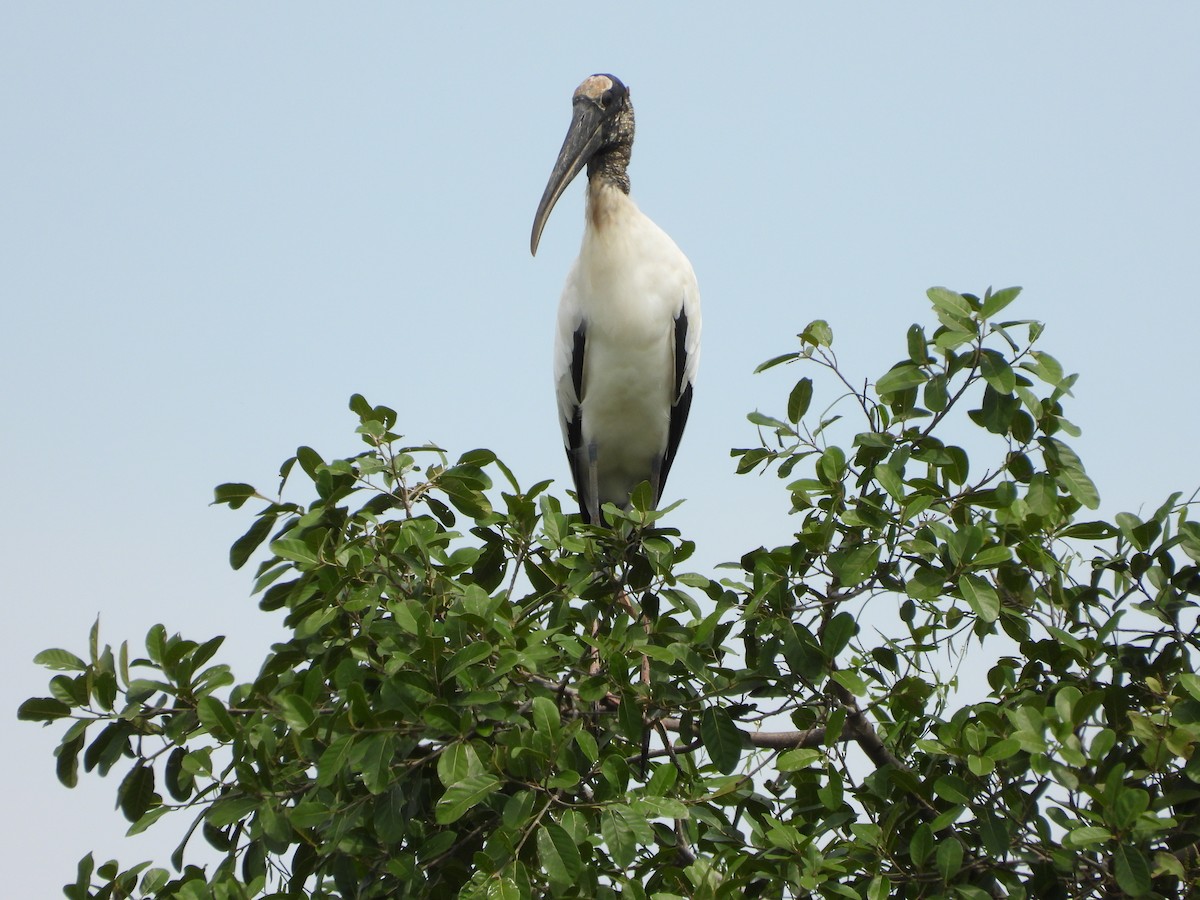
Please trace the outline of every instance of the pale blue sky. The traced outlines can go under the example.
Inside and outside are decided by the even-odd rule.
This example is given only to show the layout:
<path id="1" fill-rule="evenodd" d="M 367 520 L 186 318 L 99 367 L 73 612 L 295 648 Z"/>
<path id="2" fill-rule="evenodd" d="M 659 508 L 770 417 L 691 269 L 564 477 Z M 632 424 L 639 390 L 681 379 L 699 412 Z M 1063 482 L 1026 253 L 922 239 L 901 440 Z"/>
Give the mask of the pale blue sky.
<path id="1" fill-rule="evenodd" d="M 701 567 L 788 535 L 787 502 L 775 479 L 735 478 L 727 449 L 754 440 L 745 412 L 782 409 L 795 370 L 751 377 L 758 361 L 792 348 L 792 336 L 813 317 L 830 321 L 841 360 L 857 378 L 877 377 L 904 353 L 904 327 L 930 318 L 923 290 L 934 283 L 965 290 L 1023 284 L 1013 316 L 1046 320 L 1045 348 L 1082 375 L 1067 414 L 1085 430 L 1074 442 L 1112 514 L 1200 485 L 1194 351 L 1200 320 L 1196 296 L 1200 7 L 1189 4 L 949 4 L 855 6 L 668 4 L 599 7 L 363 4 L 351 7 L 280 2 L 181 6 L 6 4 L 0 8 L 0 306 L 4 319 L 2 445 L 8 476 L 2 536 L 8 630 L 2 673 L 9 825 L 0 849 L 11 896 L 53 897 L 87 850 L 128 863 L 169 854 L 173 836 L 125 841 L 112 779 L 65 791 L 53 777 L 54 732 L 12 721 L 20 700 L 45 691 L 46 673 L 29 660 L 48 645 L 80 650 L 97 612 L 107 640 L 140 639 L 155 621 L 196 638 L 230 634 L 222 658 L 248 679 L 278 627 L 248 596 L 248 575 L 228 571 L 225 552 L 250 516 L 208 506 L 213 484 L 236 479 L 271 487 L 278 464 L 303 442 L 329 456 L 356 452 L 349 394 L 397 407 L 405 434 L 459 451 L 495 448 L 524 482 L 566 478 L 549 376 L 554 305 L 581 232 L 581 185 L 572 186 L 549 221 L 536 261 L 527 253 L 531 219 L 568 122 L 571 90 L 591 72 L 614 72 L 630 86 L 640 126 L 631 169 L 634 198 L 693 259 L 704 301 L 704 353 L 692 417 L 667 495 L 688 500 L 671 521 L 698 542 Z"/>

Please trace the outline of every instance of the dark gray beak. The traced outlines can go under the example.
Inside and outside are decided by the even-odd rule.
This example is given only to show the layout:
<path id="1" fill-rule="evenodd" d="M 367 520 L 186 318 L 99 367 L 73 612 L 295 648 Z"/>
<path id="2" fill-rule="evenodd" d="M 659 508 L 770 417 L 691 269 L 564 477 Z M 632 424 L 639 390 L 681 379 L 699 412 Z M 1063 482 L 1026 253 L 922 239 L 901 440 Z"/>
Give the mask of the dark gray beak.
<path id="1" fill-rule="evenodd" d="M 542 232 L 552 210 L 565 189 L 601 145 L 606 115 L 599 105 L 581 97 L 574 102 L 572 122 L 565 139 L 536 212 L 531 235 L 531 254 L 536 254 Z"/>

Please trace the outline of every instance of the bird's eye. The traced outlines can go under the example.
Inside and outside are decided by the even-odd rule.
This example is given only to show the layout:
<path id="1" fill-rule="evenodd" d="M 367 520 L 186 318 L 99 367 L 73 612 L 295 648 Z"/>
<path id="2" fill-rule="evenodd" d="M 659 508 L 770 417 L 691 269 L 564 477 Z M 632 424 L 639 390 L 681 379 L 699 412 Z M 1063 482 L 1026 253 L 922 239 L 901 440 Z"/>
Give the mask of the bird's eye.
<path id="1" fill-rule="evenodd" d="M 614 93 L 611 89 L 601 94 L 600 103 L 602 109 L 608 109 L 611 105 L 614 98 Z"/>

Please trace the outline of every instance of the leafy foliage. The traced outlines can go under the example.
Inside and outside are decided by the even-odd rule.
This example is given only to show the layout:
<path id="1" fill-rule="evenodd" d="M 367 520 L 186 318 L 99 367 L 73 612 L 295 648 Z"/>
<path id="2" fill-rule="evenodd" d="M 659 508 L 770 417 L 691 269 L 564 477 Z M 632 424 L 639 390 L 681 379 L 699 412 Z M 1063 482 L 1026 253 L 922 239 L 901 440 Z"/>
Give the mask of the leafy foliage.
<path id="1" fill-rule="evenodd" d="M 826 322 L 810 323 L 795 348 L 761 367 L 798 363 L 836 392 L 816 417 L 817 380 L 805 374 L 788 393 L 784 418 L 754 412 L 760 444 L 733 452 L 742 473 L 772 467 L 784 481 L 797 527 L 791 544 L 747 551 L 721 581 L 682 571 L 693 549 L 638 492 L 629 511 L 607 508 L 612 527 L 581 526 L 540 483 L 525 489 L 490 451 L 470 451 L 451 464 L 441 449 L 403 445 L 392 410 L 352 398 L 366 450 L 328 463 L 308 447 L 284 463 L 275 500 L 242 483 L 217 487 L 217 503 L 261 505 L 229 556 L 235 569 L 266 549 L 253 583 L 262 610 L 283 610 L 291 639 L 274 647 L 254 680 L 240 683 L 215 659 L 222 639 L 188 640 L 155 625 L 140 652 L 101 645 L 94 627 L 87 657 L 50 649 L 36 659 L 54 671 L 49 696 L 26 701 L 21 719 L 70 723 L 56 752 L 59 780 L 73 787 L 80 770 L 119 774 L 118 805 L 137 833 L 171 812 L 195 819 L 167 868 L 82 862 L 68 897 L 714 897 L 1178 897 L 1199 880 L 1200 682 L 1194 666 L 1200 527 L 1176 494 L 1146 518 L 1089 519 L 1099 494 L 1066 439 L 1078 433 L 1062 409 L 1076 378 L 1039 347 L 1040 323 L 997 320 L 1019 289 L 975 295 L 930 290 L 937 327 L 908 329 L 903 358 L 863 389 L 840 371 Z M 185 862 L 195 831 L 224 856 L 211 872 Z M 302 505 L 282 496 L 301 475 L 316 498 Z M 960 665 L 986 674 L 986 690 L 957 680 Z M 953 429 L 979 446 L 972 454 L 945 439 Z"/>

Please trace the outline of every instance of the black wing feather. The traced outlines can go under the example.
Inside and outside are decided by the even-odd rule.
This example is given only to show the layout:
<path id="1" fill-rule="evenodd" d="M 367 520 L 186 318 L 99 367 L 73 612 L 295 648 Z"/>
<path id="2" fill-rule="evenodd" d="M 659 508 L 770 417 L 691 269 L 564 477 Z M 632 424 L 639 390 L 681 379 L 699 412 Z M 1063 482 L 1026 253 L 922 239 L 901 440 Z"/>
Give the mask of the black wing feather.
<path id="1" fill-rule="evenodd" d="M 679 446 L 689 413 L 693 395 L 693 387 L 691 383 L 684 384 L 687 361 L 686 343 L 688 327 L 688 319 L 685 311 L 681 310 L 675 321 L 675 346 L 674 401 L 669 422 L 668 443 L 659 472 L 658 495 L 655 499 L 656 506 L 660 499 Z"/>
<path id="2" fill-rule="evenodd" d="M 567 444 L 566 450 L 582 517 L 585 523 L 591 524 L 589 509 L 590 503 L 587 491 L 589 483 L 586 461 L 587 457 L 582 438 L 582 413 L 584 358 L 586 347 L 586 323 L 582 321 L 574 332 L 571 363 L 571 374 L 575 397 L 575 403 L 572 408 L 572 417 L 566 423 Z"/>

